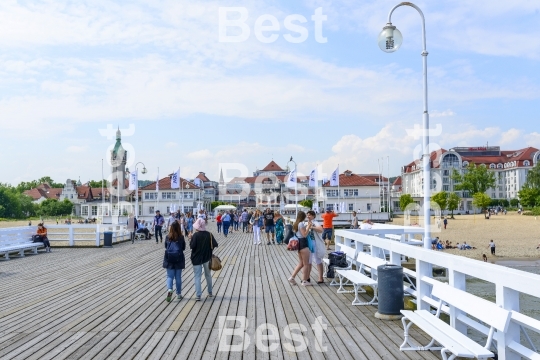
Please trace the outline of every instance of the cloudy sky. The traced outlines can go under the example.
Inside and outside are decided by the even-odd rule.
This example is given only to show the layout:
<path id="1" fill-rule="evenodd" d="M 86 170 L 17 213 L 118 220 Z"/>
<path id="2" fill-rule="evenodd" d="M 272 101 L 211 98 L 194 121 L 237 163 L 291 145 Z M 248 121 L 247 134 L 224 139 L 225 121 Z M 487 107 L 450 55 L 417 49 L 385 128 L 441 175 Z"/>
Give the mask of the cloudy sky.
<path id="1" fill-rule="evenodd" d="M 112 1 L 104 0 L 3 0 L 0 4 L 0 165 L 0 182 L 16 183 L 48 175 L 57 181 L 100 179 L 102 158 L 107 172 L 107 151 L 114 142 L 106 128 L 125 128 L 123 142 L 131 152 L 130 163 L 142 161 L 150 171 L 145 178 L 154 180 L 159 166 L 161 176 L 181 166 L 183 176 L 191 177 L 204 170 L 210 178 L 217 178 L 220 163 L 243 163 L 250 172 L 267 164 L 272 158 L 284 167 L 292 155 L 304 174 L 317 164 L 330 174 L 338 164 L 357 173 L 377 172 L 377 158 L 390 158 L 390 174 L 398 175 L 400 167 L 418 156 L 420 139 L 414 136 L 414 126 L 421 126 L 422 102 L 421 22 L 416 10 L 404 6 L 395 11 L 392 21 L 404 35 L 403 47 L 393 55 L 381 52 L 376 39 L 395 1 L 311 0 L 288 1 L 234 0 L 227 1 L 155 0 Z M 416 1 L 426 16 L 429 88 L 429 107 L 432 127 L 442 129 L 432 140 L 436 147 L 499 145 L 507 150 L 540 145 L 540 0 L 488 1 L 441 1 Z M 223 42 L 224 36 L 241 36 L 240 28 L 223 27 L 220 40 L 220 7 L 243 7 L 250 36 L 243 42 Z M 273 34 L 279 35 L 274 42 L 265 41 L 254 29 L 260 16 L 277 18 L 279 30 L 261 33 L 267 39 Z M 327 18 L 319 32 L 311 17 L 319 7 Z M 305 30 L 290 31 L 284 25 L 288 17 Z M 229 11 L 226 18 L 233 21 L 242 15 L 237 11 Z"/>

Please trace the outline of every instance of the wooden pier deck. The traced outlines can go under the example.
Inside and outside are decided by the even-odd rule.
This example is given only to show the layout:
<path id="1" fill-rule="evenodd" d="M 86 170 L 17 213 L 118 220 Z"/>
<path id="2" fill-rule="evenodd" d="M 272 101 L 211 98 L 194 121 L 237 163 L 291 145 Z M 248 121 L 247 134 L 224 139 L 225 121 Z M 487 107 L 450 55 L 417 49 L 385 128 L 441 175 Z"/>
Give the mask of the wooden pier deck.
<path id="1" fill-rule="evenodd" d="M 76 248 L 54 249 L 51 254 L 42 253 L 0 262 L 0 359 L 264 359 L 440 359 L 439 353 L 421 352 L 399 352 L 399 346 L 404 338 L 401 321 L 382 321 L 375 318 L 376 306 L 351 306 L 352 295 L 336 294 L 336 288 L 325 285 L 306 287 L 289 285 L 287 278 L 297 261 L 297 252 L 289 252 L 284 245 L 252 245 L 252 234 L 235 233 L 227 238 L 216 236 L 220 245 L 216 252 L 224 262 L 223 270 L 213 273 L 215 298 L 204 298 L 199 302 L 195 301 L 192 266 L 186 249 L 186 268 L 183 274 L 183 300 L 166 303 L 165 271 L 161 266 L 164 251 L 162 244 L 156 245 L 154 240 L 116 245 L 112 248 Z M 244 352 L 219 351 L 220 316 L 242 316 L 247 318 L 247 333 L 250 337 L 250 344 Z M 261 352 L 255 345 L 255 328 L 264 323 L 274 324 L 279 330 L 280 341 L 273 352 Z M 305 335 L 309 342 L 307 349 L 300 352 L 290 352 L 291 341 L 284 337 L 283 329 L 294 322 L 306 326 Z M 319 352 L 314 344 L 316 338 L 311 326 L 319 316 L 327 327 L 322 337 L 326 352 Z M 427 343 L 426 335 L 412 330 L 414 340 Z M 241 338 L 234 336 L 232 344 L 239 343 Z M 311 281 L 316 282 L 316 268 Z M 215 230 L 211 222 L 208 229 Z"/>

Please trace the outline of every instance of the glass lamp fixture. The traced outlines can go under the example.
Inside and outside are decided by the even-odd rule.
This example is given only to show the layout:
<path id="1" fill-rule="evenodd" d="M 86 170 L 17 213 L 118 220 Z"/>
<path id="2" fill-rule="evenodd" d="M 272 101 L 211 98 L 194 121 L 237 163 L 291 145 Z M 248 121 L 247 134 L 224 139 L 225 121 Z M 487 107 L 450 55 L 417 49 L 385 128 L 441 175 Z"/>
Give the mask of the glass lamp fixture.
<path id="1" fill-rule="evenodd" d="M 383 29 L 379 35 L 378 40 L 378 44 L 381 50 L 387 53 L 391 53 L 397 51 L 403 43 L 403 38 L 401 32 L 394 26 L 389 22 Z"/>

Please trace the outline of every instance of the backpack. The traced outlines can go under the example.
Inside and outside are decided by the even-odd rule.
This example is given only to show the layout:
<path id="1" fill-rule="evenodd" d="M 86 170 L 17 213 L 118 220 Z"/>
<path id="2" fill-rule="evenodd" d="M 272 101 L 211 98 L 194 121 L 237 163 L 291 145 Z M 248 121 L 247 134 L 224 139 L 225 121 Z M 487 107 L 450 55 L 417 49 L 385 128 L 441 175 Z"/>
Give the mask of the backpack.
<path id="1" fill-rule="evenodd" d="M 348 265 L 345 253 L 341 252 L 333 252 L 328 255 L 329 261 L 329 265 L 332 265 L 339 268 L 344 268 L 348 267 Z"/>
<path id="2" fill-rule="evenodd" d="M 181 259 L 181 252 L 180 247 L 178 242 L 169 242 L 169 244 L 167 248 L 165 253 L 167 261 L 171 264 L 176 264 L 180 263 Z"/>

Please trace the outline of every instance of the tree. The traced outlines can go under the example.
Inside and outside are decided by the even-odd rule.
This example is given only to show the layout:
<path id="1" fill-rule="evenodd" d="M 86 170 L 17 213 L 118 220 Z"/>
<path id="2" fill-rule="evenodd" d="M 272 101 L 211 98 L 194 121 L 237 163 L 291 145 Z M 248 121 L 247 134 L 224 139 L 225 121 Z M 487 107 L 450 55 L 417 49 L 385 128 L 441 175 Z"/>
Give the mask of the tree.
<path id="1" fill-rule="evenodd" d="M 540 189 L 531 187 L 527 184 L 525 184 L 523 188 L 518 193 L 519 199 L 522 205 L 529 207 L 533 207 L 537 205 L 535 204 L 540 204 Z"/>
<path id="2" fill-rule="evenodd" d="M 442 211 L 446 210 L 447 206 L 448 198 L 448 193 L 444 191 L 442 191 L 432 195 L 431 200 L 439 205 L 441 211 Z"/>
<path id="3" fill-rule="evenodd" d="M 107 187 L 107 180 L 104 179 L 103 181 L 103 185 L 102 186 L 102 181 L 98 180 L 96 181 L 92 180 L 88 182 L 88 185 L 92 188 L 96 188 Z"/>
<path id="4" fill-rule="evenodd" d="M 479 208 L 483 211 L 489 206 L 491 202 L 491 198 L 486 194 L 483 192 L 478 192 L 474 194 L 473 195 L 473 205 Z"/>
<path id="5" fill-rule="evenodd" d="M 67 198 L 60 202 L 56 199 L 47 199 L 42 202 L 39 207 L 38 213 L 42 216 L 56 216 L 71 215 L 73 208 L 73 204 Z"/>
<path id="6" fill-rule="evenodd" d="M 299 205 L 300 205 L 310 209 L 312 209 L 313 204 L 313 200 L 309 199 L 305 199 L 301 201 L 300 200 Z"/>
<path id="7" fill-rule="evenodd" d="M 460 201 L 461 201 L 460 197 L 454 192 L 451 192 L 448 197 L 447 202 L 447 209 L 451 211 L 451 218 L 454 219 L 453 211 L 458 209 Z"/>
<path id="8" fill-rule="evenodd" d="M 534 189 L 540 189 L 540 162 L 539 162 L 528 172 L 525 184 L 527 186 Z"/>
<path id="9" fill-rule="evenodd" d="M 454 169 L 451 177 L 455 184 L 454 188 L 457 190 L 462 190 L 467 191 L 471 194 L 484 193 L 490 188 L 495 187 L 496 183 L 495 174 L 487 169 L 486 165 L 478 165 L 470 163 L 462 176 L 456 169 Z"/>
<path id="10" fill-rule="evenodd" d="M 515 198 L 514 198 L 510 200 L 510 205 L 513 207 L 517 207 L 519 204 L 519 200 Z"/>
<path id="11" fill-rule="evenodd" d="M 406 207 L 410 204 L 414 202 L 414 201 L 411 195 L 409 194 L 402 194 L 400 197 L 400 209 L 403 211 L 405 211 Z"/>

